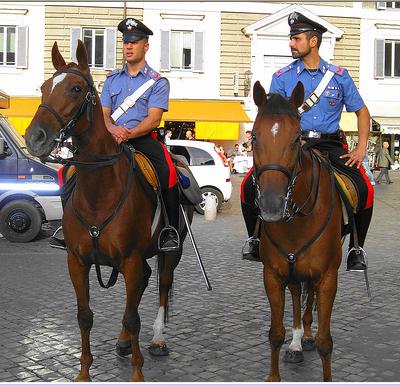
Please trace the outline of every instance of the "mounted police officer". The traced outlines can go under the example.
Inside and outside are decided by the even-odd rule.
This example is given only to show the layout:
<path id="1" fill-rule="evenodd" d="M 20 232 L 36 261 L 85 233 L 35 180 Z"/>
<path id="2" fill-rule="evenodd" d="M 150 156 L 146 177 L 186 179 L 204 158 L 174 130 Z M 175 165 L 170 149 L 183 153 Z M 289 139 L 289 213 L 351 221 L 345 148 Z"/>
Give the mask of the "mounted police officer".
<path id="1" fill-rule="evenodd" d="M 356 185 L 359 195 L 359 202 L 354 219 L 357 231 L 358 244 L 351 233 L 347 263 L 347 270 L 362 271 L 366 269 L 365 253 L 363 247 L 371 219 L 373 208 L 373 188 L 361 165 L 366 153 L 370 124 L 370 115 L 351 77 L 346 69 L 328 63 L 319 56 L 319 49 L 322 39 L 322 34 L 328 30 L 324 27 L 298 12 L 292 12 L 288 18 L 290 29 L 290 47 L 294 61 L 290 65 L 279 70 L 273 75 L 269 92 L 279 93 L 288 98 L 299 80 L 304 84 L 306 102 L 300 107 L 302 139 L 308 142 L 312 142 L 313 147 L 327 154 L 332 165 L 351 178 Z M 258 213 L 255 204 L 255 189 L 250 176 L 253 170 L 251 169 L 242 184 L 242 210 L 245 220 L 248 233 L 250 237 L 243 251 L 243 259 L 258 260 L 258 241 L 255 231 Z M 348 112 L 356 112 L 358 125 L 358 145 L 349 153 L 339 130 L 339 123 L 342 111 L 344 104 Z"/>
<path id="2" fill-rule="evenodd" d="M 103 108 L 103 113 L 106 126 L 117 143 L 128 142 L 137 150 L 145 154 L 153 164 L 160 182 L 162 195 L 165 206 L 169 224 L 161 233 L 161 237 L 159 241 L 160 249 L 164 251 L 173 251 L 179 248 L 179 237 L 177 232 L 179 221 L 179 195 L 176 172 L 169 154 L 164 144 L 158 140 L 156 130 L 160 123 L 163 112 L 168 110 L 169 92 L 169 82 L 147 64 L 145 56 L 149 48 L 148 36 L 154 33 L 140 21 L 133 18 L 127 18 L 119 23 L 118 28 L 123 37 L 123 53 L 126 63 L 123 68 L 112 71 L 107 75 L 100 98 Z M 65 241 L 54 236 L 50 243 L 54 247 L 60 247 L 65 248 Z M 130 103 L 125 102 L 129 96 Z"/>
<path id="3" fill-rule="evenodd" d="M 156 130 L 161 121 L 163 112 L 168 110 L 169 92 L 169 82 L 149 66 L 144 58 L 149 48 L 148 36 L 154 33 L 140 21 L 133 18 L 127 18 L 119 23 L 118 30 L 123 34 L 123 53 L 126 63 L 122 69 L 111 72 L 107 77 L 101 95 L 101 100 L 105 122 L 108 129 L 118 143 L 129 142 L 137 150 L 145 154 L 155 167 L 161 186 L 163 199 L 165 204 L 170 226 L 163 232 L 163 236 L 159 243 L 164 251 L 173 250 L 179 247 L 179 241 L 177 232 L 179 220 L 179 196 L 176 172 L 169 154 L 164 144 L 158 140 Z M 124 106 L 124 100 L 136 91 L 134 106 L 129 107 Z"/>

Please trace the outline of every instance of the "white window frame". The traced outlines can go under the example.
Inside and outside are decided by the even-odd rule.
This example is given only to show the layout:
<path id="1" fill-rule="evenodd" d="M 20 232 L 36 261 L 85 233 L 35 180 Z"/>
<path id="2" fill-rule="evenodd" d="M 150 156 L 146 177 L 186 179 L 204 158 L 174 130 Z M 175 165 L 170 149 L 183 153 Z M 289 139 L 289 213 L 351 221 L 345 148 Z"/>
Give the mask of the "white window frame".
<path id="1" fill-rule="evenodd" d="M 76 62 L 76 54 L 77 40 L 80 39 L 83 41 L 83 30 L 92 30 L 92 45 L 94 41 L 95 30 L 104 30 L 103 41 L 103 67 L 97 67 L 93 65 L 89 67 L 93 70 L 111 70 L 115 69 L 116 63 L 116 28 L 112 27 L 104 27 L 100 28 L 92 26 L 77 26 L 75 27 L 71 27 L 71 39 L 70 43 L 71 55 L 71 61 Z M 93 44 L 92 46 L 92 55 L 91 59 L 93 64 L 95 62 L 94 58 L 95 52 Z"/>
<path id="2" fill-rule="evenodd" d="M 106 58 L 106 33 L 105 28 L 89 27 L 82 27 L 82 37 L 84 40 L 84 35 L 85 31 L 91 31 L 91 37 L 92 39 L 91 46 L 92 44 L 91 51 L 92 54 L 90 60 L 92 64 L 89 67 L 92 69 L 103 69 L 105 68 Z M 102 66 L 96 66 L 95 63 L 96 36 L 96 32 L 98 31 L 102 31 L 103 37 L 103 44 L 101 48 L 102 50 Z"/>
<path id="3" fill-rule="evenodd" d="M 396 44 L 400 46 L 400 39 L 385 39 L 383 56 L 384 54 L 384 78 L 389 79 L 400 79 L 400 74 L 396 76 L 395 74 L 394 76 L 395 66 L 395 48 Z M 391 73 L 390 75 L 386 75 L 386 70 L 385 66 L 386 62 L 386 46 L 389 42 L 391 45 Z M 398 66 L 400 66 L 400 58 L 399 61 Z"/>
<path id="4" fill-rule="evenodd" d="M 193 72 L 194 64 L 194 54 L 195 50 L 194 31 L 192 30 L 176 29 L 174 29 L 170 31 L 170 51 L 169 53 L 170 55 L 171 71 L 182 71 Z M 190 48 L 191 50 L 190 67 L 186 68 L 184 67 L 183 58 L 183 52 L 184 34 L 186 33 L 190 33 L 191 35 L 191 46 Z M 179 58 L 180 66 L 178 67 L 172 67 L 172 34 L 176 34 L 177 33 L 181 34 L 180 35 L 179 44 Z"/>
<path id="5" fill-rule="evenodd" d="M 18 51 L 17 42 L 17 26 L 15 25 L 0 25 L 0 27 L 4 28 L 4 37 L 3 41 L 4 45 L 3 56 L 3 64 L 0 64 L 0 67 L 7 68 L 16 68 L 17 66 L 17 49 Z M 13 28 L 14 30 L 14 63 L 12 64 L 7 64 L 7 51 L 8 49 L 7 44 L 8 38 L 8 34 L 7 32 L 9 28 Z"/>
<path id="6" fill-rule="evenodd" d="M 399 1 L 395 2 L 397 1 L 392 1 L 390 2 L 386 2 L 386 9 L 393 9 L 400 10 L 400 2 Z M 398 3 L 399 5 L 399 7 L 396 7 L 396 3 Z"/>

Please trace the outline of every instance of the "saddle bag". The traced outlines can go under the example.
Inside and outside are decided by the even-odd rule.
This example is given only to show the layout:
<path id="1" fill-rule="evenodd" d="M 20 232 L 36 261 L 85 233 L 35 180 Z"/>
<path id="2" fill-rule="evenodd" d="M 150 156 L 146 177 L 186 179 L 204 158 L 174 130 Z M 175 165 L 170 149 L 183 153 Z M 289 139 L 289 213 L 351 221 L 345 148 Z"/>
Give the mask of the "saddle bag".
<path id="1" fill-rule="evenodd" d="M 180 157 L 170 153 L 177 172 L 178 178 L 178 183 L 180 190 L 182 194 L 191 204 L 196 205 L 200 204 L 203 200 L 202 193 L 200 188 L 197 182 L 188 166 Z"/>

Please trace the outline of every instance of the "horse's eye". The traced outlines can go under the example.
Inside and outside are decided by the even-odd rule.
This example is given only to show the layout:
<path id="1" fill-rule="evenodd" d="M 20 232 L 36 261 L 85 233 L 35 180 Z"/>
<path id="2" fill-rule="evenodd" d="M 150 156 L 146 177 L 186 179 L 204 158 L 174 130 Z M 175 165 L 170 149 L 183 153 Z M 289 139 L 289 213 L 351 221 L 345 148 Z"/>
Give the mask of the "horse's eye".
<path id="1" fill-rule="evenodd" d="M 77 85 L 77 86 L 72 87 L 72 92 L 77 93 L 81 92 L 82 91 L 82 87 Z"/>

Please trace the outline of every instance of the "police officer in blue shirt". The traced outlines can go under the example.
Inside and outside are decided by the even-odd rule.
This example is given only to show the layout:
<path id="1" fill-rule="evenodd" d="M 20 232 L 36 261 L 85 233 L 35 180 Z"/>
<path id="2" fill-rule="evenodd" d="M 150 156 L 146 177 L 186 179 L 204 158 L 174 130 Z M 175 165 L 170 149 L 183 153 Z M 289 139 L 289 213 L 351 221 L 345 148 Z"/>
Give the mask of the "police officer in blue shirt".
<path id="1" fill-rule="evenodd" d="M 279 70 L 273 75 L 269 92 L 279 93 L 288 98 L 299 80 L 304 84 L 306 100 L 312 95 L 329 68 L 334 74 L 319 98 L 311 98 L 308 104 L 303 104 L 304 111 L 301 116 L 301 124 L 302 136 L 305 141 L 312 141 L 315 148 L 327 154 L 332 165 L 350 177 L 357 186 L 359 194 L 359 203 L 355 217 L 359 248 L 353 248 L 354 244 L 353 234 L 351 234 L 347 264 L 347 270 L 361 271 L 366 269 L 365 253 L 363 247 L 372 215 L 374 190 L 361 164 L 365 156 L 370 126 L 370 115 L 351 77 L 346 69 L 328 63 L 319 56 L 319 49 L 322 39 L 322 35 L 328 29 L 297 12 L 292 12 L 288 18 L 290 29 L 290 47 L 294 61 L 290 65 Z M 250 239 L 249 248 L 243 251 L 243 259 L 258 260 L 258 241 L 254 236 L 254 229 L 257 218 L 257 210 L 254 205 L 254 186 L 250 177 L 245 177 L 242 186 L 242 209 Z M 355 112 L 358 120 L 358 144 L 350 153 L 340 132 L 339 122 L 344 105 L 349 112 Z"/>
<path id="2" fill-rule="evenodd" d="M 127 18 L 119 23 L 118 29 L 123 35 L 123 53 L 126 63 L 122 69 L 112 71 L 107 77 L 101 95 L 101 100 L 105 122 L 108 129 L 118 143 L 125 142 L 131 143 L 135 149 L 145 154 L 155 167 L 161 186 L 163 199 L 165 204 L 170 226 L 162 232 L 163 236 L 160 240 L 161 249 L 165 251 L 171 251 L 179 248 L 179 243 L 177 231 L 179 220 L 179 210 L 177 176 L 170 156 L 164 144 L 159 141 L 155 132 L 161 121 L 163 112 L 168 110 L 169 90 L 169 82 L 149 66 L 145 59 L 145 55 L 149 48 L 148 37 L 154 33 L 140 21 L 133 18 Z M 125 109 L 121 116 L 114 121 L 112 114 L 120 107 L 124 100 L 152 78 L 154 80 L 154 84 L 140 95 L 133 106 Z"/>

